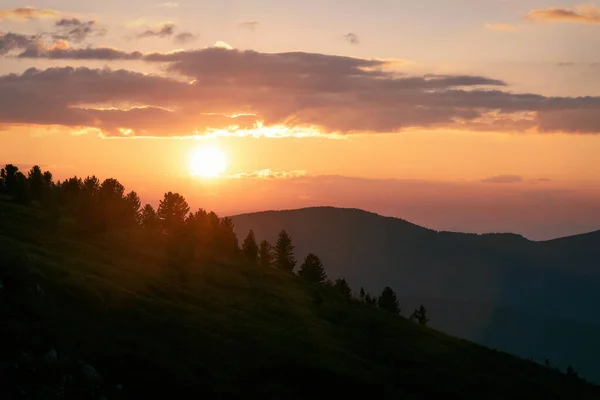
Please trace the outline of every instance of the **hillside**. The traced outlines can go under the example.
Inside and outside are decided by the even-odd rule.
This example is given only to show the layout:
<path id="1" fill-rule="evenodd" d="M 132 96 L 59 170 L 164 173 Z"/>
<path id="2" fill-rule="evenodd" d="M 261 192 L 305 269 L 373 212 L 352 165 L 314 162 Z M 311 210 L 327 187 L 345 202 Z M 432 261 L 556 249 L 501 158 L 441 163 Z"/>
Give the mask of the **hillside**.
<path id="1" fill-rule="evenodd" d="M 232 216 L 239 236 L 251 229 L 259 236 L 274 242 L 280 229 L 285 229 L 293 238 L 299 256 L 314 251 L 322 260 L 332 278 L 345 277 L 356 291 L 361 287 L 371 293 L 380 293 L 384 286 L 392 286 L 405 300 L 405 315 L 411 312 L 414 306 L 422 303 L 428 306 L 433 326 L 446 332 L 543 362 L 546 357 L 564 368 L 572 362 L 584 376 L 600 382 L 600 349 L 595 338 L 600 330 L 600 319 L 595 306 L 600 303 L 600 232 L 536 243 L 516 234 L 489 234 L 483 235 L 433 231 L 396 218 L 385 217 L 360 210 L 324 207 L 287 211 L 272 211 Z M 544 331 L 550 324 L 553 328 L 551 334 L 545 335 Z M 530 343 L 541 343 L 533 349 Z"/>
<path id="2" fill-rule="evenodd" d="M 150 246 L 137 229 L 86 236 L 79 233 L 68 218 L 49 225 L 46 213 L 35 207 L 18 206 L 0 200 L 0 300 L 0 319 L 3 332 L 0 344 L 0 396 L 4 398 L 130 398 L 200 396 L 208 398 L 256 395 L 269 398 L 303 398 L 310 395 L 363 396 L 392 395 L 406 397 L 477 395 L 489 398 L 599 398 L 598 388 L 536 364 L 478 346 L 414 324 L 357 301 L 345 299 L 325 289 L 303 283 L 296 277 L 279 271 L 225 261 L 206 261 L 189 270 L 184 282 L 172 279 L 159 246 Z"/>

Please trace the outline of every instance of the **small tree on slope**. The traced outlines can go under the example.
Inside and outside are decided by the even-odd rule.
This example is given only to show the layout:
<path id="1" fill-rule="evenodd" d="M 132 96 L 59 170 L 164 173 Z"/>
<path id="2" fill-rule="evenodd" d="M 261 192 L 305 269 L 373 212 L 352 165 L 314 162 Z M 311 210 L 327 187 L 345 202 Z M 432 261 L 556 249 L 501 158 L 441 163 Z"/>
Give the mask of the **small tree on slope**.
<path id="1" fill-rule="evenodd" d="M 321 261 L 318 256 L 310 252 L 306 257 L 303 263 L 300 268 L 298 275 L 311 282 L 322 284 L 327 278 L 324 268 Z"/>

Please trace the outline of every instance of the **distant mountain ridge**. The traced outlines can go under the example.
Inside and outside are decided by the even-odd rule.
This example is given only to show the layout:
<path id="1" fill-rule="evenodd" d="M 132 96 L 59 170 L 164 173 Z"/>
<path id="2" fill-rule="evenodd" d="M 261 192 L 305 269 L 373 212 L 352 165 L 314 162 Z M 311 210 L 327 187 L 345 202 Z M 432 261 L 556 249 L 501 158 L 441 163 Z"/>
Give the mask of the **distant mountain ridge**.
<path id="1" fill-rule="evenodd" d="M 600 333 L 600 314 L 596 313 L 600 300 L 600 231 L 545 241 L 532 241 L 518 234 L 506 233 L 477 234 L 437 231 L 397 218 L 387 217 L 357 209 L 326 207 L 312 207 L 302 209 L 241 214 L 232 217 L 238 237 L 243 238 L 251 228 L 258 238 L 274 242 L 280 229 L 285 229 L 293 238 L 299 261 L 309 252 L 315 252 L 322 260 L 330 278 L 345 277 L 356 292 L 362 287 L 372 294 L 379 294 L 384 286 L 391 286 L 403 297 L 431 303 L 432 324 L 436 326 L 436 313 L 452 314 L 437 318 L 441 330 L 483 343 L 500 343 L 503 349 L 526 357 L 533 356 L 536 351 L 524 355 L 522 343 L 536 342 L 528 333 L 544 331 L 522 326 L 525 319 L 547 325 L 548 318 L 555 317 L 564 333 L 556 332 L 544 349 L 557 349 L 544 357 L 566 360 L 569 355 L 588 377 L 600 380 L 600 347 L 590 344 L 591 352 L 579 343 L 574 354 L 569 353 L 569 342 L 575 339 L 569 332 L 573 326 L 567 321 L 576 321 Z M 485 304 L 478 312 L 464 305 Z M 506 334 L 511 331 L 521 334 L 508 340 Z M 467 332 L 462 328 L 464 324 L 472 328 Z M 413 311 L 405 308 L 404 315 Z M 582 335 L 587 340 L 593 336 Z"/>

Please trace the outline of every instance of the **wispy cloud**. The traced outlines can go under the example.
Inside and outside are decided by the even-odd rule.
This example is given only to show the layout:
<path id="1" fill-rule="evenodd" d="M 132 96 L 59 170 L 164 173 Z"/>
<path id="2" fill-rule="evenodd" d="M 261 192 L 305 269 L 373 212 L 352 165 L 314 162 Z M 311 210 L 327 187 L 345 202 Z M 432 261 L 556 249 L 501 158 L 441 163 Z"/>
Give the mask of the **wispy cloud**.
<path id="1" fill-rule="evenodd" d="M 106 29 L 97 27 L 97 23 L 93 20 L 87 21 L 82 21 L 77 18 L 63 18 L 55 22 L 56 32 L 52 33 L 51 34 L 54 40 L 65 40 L 78 43 L 84 41 L 90 36 L 101 36 L 106 34 Z"/>
<path id="2" fill-rule="evenodd" d="M 494 176 L 486 178 L 481 180 L 481 182 L 486 183 L 493 183 L 502 184 L 517 183 L 521 182 L 524 180 L 522 176 L 516 175 L 496 175 L 498 176 Z"/>
<path id="3" fill-rule="evenodd" d="M 197 39 L 197 36 L 189 32 L 183 32 L 176 34 L 174 38 L 174 42 L 178 44 L 184 44 L 193 41 Z"/>
<path id="4" fill-rule="evenodd" d="M 247 29 L 253 31 L 258 27 L 259 23 L 259 21 L 243 21 L 245 22 L 240 22 L 238 25 L 239 28 Z"/>
<path id="5" fill-rule="evenodd" d="M 190 32 L 185 31 L 179 32 L 179 28 L 175 24 L 171 22 L 164 22 L 156 26 L 149 28 L 142 32 L 135 35 L 135 38 L 140 39 L 155 37 L 160 38 L 173 38 L 173 41 L 178 44 L 183 44 L 194 40 L 198 37 Z"/>
<path id="6" fill-rule="evenodd" d="M 4 34 L 0 33 L 0 56 L 5 55 L 13 51 L 26 49 L 37 44 L 39 37 L 36 35 L 25 35 L 14 33 L 9 33 Z"/>
<path id="7" fill-rule="evenodd" d="M 137 39 L 152 37 L 161 37 L 161 38 L 173 36 L 175 32 L 176 27 L 174 23 L 168 22 L 164 22 L 153 28 L 150 28 L 145 31 L 138 34 L 136 36 Z"/>
<path id="8" fill-rule="evenodd" d="M 23 20 L 43 18 L 54 18 L 58 17 L 62 14 L 58 11 L 50 9 L 39 9 L 31 7 L 20 7 L 22 8 L 17 8 L 5 10 L 0 10 L 0 21 L 9 19 L 16 20 Z"/>
<path id="9" fill-rule="evenodd" d="M 485 28 L 489 30 L 501 31 L 510 32 L 514 32 L 519 30 L 519 27 L 518 27 L 514 25 L 501 23 L 489 23 L 485 25 Z"/>
<path id="10" fill-rule="evenodd" d="M 179 3 L 175 2 L 172 2 L 168 1 L 170 2 L 165 2 L 157 4 L 157 7 L 166 8 L 175 8 L 179 7 Z"/>
<path id="11" fill-rule="evenodd" d="M 350 32 L 343 35 L 343 37 L 350 43 L 355 45 L 360 43 L 360 40 L 357 34 Z"/>
<path id="12" fill-rule="evenodd" d="M 256 171 L 248 173 L 244 172 L 231 175 L 228 176 L 228 178 L 239 179 L 289 179 L 307 176 L 307 172 L 304 170 L 282 171 L 276 171 L 269 169 L 264 169 L 262 170 Z"/>
<path id="13" fill-rule="evenodd" d="M 531 10 L 526 16 L 527 19 L 538 22 L 562 22 L 585 23 L 600 23 L 600 8 L 592 4 L 581 4 L 583 5 L 578 5 L 571 9 L 565 8 L 548 8 Z"/>

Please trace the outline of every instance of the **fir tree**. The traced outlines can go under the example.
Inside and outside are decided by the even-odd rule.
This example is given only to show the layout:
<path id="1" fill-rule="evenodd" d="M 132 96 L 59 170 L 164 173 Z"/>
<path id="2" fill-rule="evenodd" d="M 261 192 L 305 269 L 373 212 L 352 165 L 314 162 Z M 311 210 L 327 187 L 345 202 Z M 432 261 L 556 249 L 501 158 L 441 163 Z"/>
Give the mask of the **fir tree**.
<path id="1" fill-rule="evenodd" d="M 382 292 L 382 293 L 377 300 L 377 305 L 382 309 L 398 314 L 401 312 L 397 298 L 396 294 L 393 289 L 389 287 L 385 287 Z"/>
<path id="2" fill-rule="evenodd" d="M 279 235 L 275 248 L 274 261 L 275 267 L 281 270 L 292 272 L 296 264 L 294 253 L 294 245 L 292 244 L 292 240 L 285 230 L 282 230 Z"/>
<path id="3" fill-rule="evenodd" d="M 311 253 L 306 256 L 304 261 L 299 270 L 298 275 L 311 282 L 318 283 L 323 283 L 327 278 L 324 268 L 321 261 L 317 255 Z"/>
<path id="4" fill-rule="evenodd" d="M 242 245 L 242 252 L 244 256 L 250 263 L 255 265 L 258 264 L 259 256 L 259 247 L 256 241 L 254 233 L 252 230 L 250 230 Z"/>

